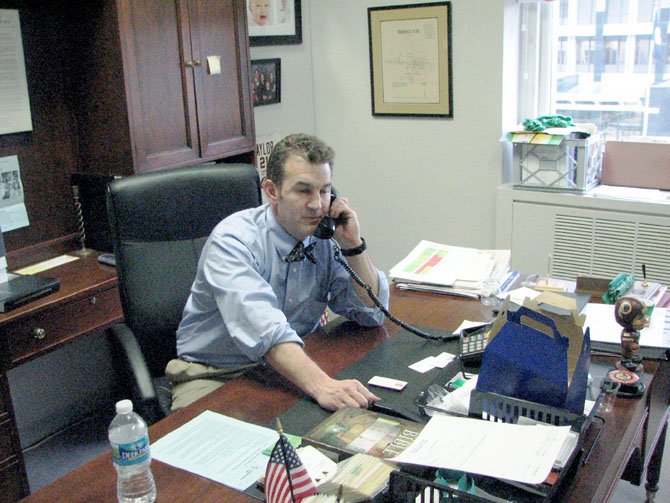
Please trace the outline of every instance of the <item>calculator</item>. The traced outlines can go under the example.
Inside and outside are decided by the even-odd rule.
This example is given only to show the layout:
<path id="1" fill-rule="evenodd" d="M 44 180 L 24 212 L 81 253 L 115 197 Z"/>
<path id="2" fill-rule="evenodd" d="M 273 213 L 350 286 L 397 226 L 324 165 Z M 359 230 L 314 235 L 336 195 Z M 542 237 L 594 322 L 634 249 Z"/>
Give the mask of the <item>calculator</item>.
<path id="1" fill-rule="evenodd" d="M 479 365 L 488 341 L 488 337 L 492 324 L 490 323 L 485 325 L 463 329 L 460 334 L 460 358 L 464 365 Z"/>

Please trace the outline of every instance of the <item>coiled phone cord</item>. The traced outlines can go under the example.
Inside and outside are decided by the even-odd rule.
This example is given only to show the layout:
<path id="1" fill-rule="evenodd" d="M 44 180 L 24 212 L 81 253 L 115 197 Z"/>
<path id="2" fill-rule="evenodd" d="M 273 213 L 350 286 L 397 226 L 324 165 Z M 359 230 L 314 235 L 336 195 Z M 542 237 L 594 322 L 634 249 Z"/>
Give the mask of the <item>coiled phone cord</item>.
<path id="1" fill-rule="evenodd" d="M 372 301 L 383 313 L 390 321 L 410 332 L 424 339 L 433 340 L 444 342 L 454 338 L 454 335 L 435 336 L 412 326 L 407 324 L 390 313 L 387 309 L 381 302 L 370 286 L 365 283 L 356 273 L 342 256 L 340 252 L 340 248 L 337 243 L 333 243 L 334 259 L 343 266 L 350 276 L 359 286 L 365 290 Z"/>

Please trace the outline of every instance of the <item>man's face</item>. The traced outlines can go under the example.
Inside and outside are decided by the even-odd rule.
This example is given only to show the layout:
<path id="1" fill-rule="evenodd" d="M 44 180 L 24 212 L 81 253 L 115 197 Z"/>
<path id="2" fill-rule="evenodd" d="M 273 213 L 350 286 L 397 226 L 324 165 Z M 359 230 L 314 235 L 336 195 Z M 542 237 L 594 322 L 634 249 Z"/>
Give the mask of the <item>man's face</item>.
<path id="1" fill-rule="evenodd" d="M 272 181 L 266 180 L 263 185 L 264 189 L 278 222 L 288 233 L 298 240 L 302 240 L 306 237 L 313 234 L 321 218 L 328 213 L 330 201 L 331 185 L 331 170 L 329 164 L 312 164 L 298 156 L 292 155 L 287 158 L 284 169 L 284 177 L 281 187 L 277 187 Z"/>
<path id="2" fill-rule="evenodd" d="M 258 25 L 262 26 L 267 24 L 269 20 L 269 10 L 270 0 L 249 0 L 249 9 L 252 15 L 254 22 Z"/>

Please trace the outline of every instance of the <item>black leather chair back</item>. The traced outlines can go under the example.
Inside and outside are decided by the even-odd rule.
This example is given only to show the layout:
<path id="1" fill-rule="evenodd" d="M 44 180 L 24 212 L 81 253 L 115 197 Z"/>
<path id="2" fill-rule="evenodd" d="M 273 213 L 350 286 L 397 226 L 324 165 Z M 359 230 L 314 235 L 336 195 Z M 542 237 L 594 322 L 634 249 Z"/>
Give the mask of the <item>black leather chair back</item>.
<path id="1" fill-rule="evenodd" d="M 245 164 L 216 164 L 218 165 L 188 167 L 136 175 L 112 181 L 108 186 L 107 203 L 119 281 L 121 300 L 126 324 L 136 336 L 152 377 L 162 376 L 168 361 L 176 355 L 175 333 L 194 279 L 202 247 L 215 225 L 228 215 L 243 209 L 258 206 L 261 202 L 259 177 L 255 167 Z"/>

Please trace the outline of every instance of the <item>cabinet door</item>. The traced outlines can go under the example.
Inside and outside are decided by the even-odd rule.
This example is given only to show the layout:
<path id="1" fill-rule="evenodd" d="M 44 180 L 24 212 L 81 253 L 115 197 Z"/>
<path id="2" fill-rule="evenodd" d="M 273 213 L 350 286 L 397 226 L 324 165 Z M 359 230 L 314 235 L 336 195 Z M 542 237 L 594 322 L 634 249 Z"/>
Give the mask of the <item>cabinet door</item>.
<path id="1" fill-rule="evenodd" d="M 248 41 L 245 11 L 246 0 L 225 1 L 217 0 L 192 0 L 188 2 L 193 60 L 201 64 L 194 66 L 194 75 L 201 156 L 207 160 L 247 152 L 254 149 L 253 116 L 250 95 Z M 213 72 L 210 64 L 215 61 L 220 63 L 220 73 Z"/>
<path id="2" fill-rule="evenodd" d="M 158 0 L 118 0 L 119 29 L 121 39 L 134 167 L 136 172 L 186 164 L 200 158 L 200 151 L 198 143 L 194 88 L 192 77 L 193 69 L 183 64 L 191 59 L 191 43 L 188 13 L 186 2 Z"/>

